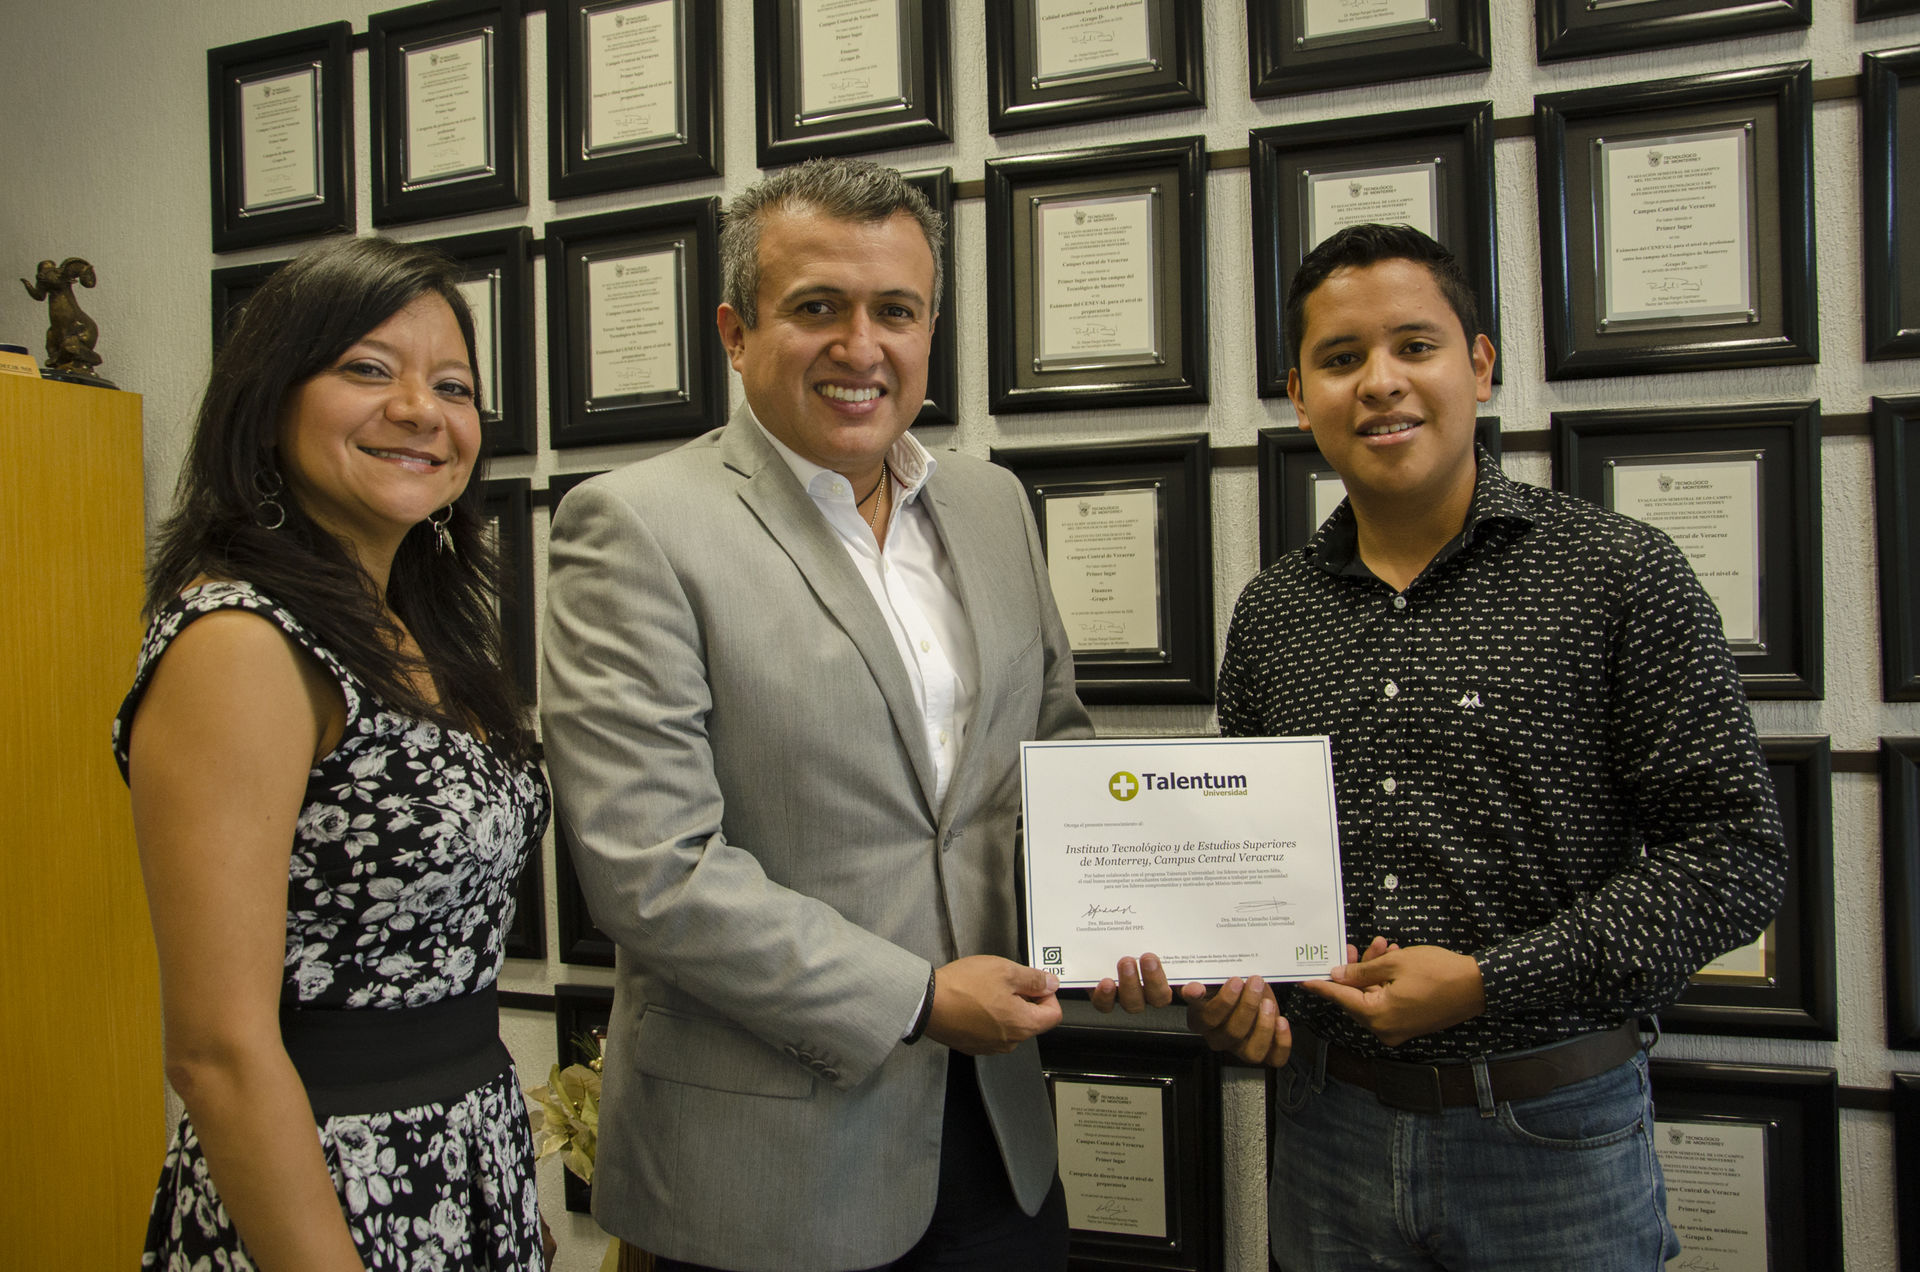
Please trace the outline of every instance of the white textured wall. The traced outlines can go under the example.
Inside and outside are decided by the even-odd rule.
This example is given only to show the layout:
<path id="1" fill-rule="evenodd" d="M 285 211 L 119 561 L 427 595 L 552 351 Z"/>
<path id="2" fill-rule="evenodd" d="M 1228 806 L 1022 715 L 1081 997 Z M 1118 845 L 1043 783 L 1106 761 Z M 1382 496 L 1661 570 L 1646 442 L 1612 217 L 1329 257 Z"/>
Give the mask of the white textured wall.
<path id="1" fill-rule="evenodd" d="M 208 248 L 206 49 L 342 18 L 363 31 L 372 5 L 335 0 L 10 0 L 0 63 L 0 273 L 25 275 L 40 257 L 86 256 L 99 268 L 100 286 L 81 300 L 101 324 L 104 373 L 145 397 L 148 514 L 165 509 L 207 361 L 209 269 L 289 254 L 284 246 L 216 258 Z M 1527 0 L 1494 0 L 1494 71 L 1257 103 L 1247 98 L 1244 6 L 1234 0 L 1207 4 L 1208 110 L 992 138 L 986 133 L 984 23 L 976 2 L 953 0 L 954 143 L 887 155 L 904 169 L 951 165 L 958 180 L 979 179 L 987 158 L 1201 132 L 1212 150 L 1246 147 L 1249 127 L 1491 98 L 1498 118 L 1530 115 L 1535 93 L 1809 59 L 1818 78 L 1858 74 L 1861 52 L 1920 44 L 1920 16 L 1854 26 L 1849 0 L 1818 0 L 1812 31 L 1536 68 Z M 1554 409 L 1820 398 L 1827 413 L 1863 413 L 1871 396 L 1920 392 L 1920 361 L 1863 364 L 1858 103 L 1840 100 L 1816 106 L 1821 365 L 1544 384 L 1532 142 L 1497 142 L 1505 380 L 1489 407 L 1509 430 L 1544 430 Z M 1051 443 L 1205 430 L 1219 446 L 1251 444 L 1259 427 L 1289 422 L 1287 406 L 1255 397 L 1249 201 L 1245 171 L 1223 171 L 1209 178 L 1212 404 L 1115 412 L 990 417 L 985 413 L 984 206 L 975 199 L 957 208 L 957 273 L 947 319 L 960 327 L 960 424 L 927 440 L 982 455 L 995 443 Z M 1920 705 L 1880 703 L 1869 443 L 1852 437 L 1824 443 L 1827 701 L 1756 704 L 1763 735 L 1829 733 L 1837 750 L 1872 750 L 1881 734 L 1920 734 Z M 1669 1037 L 1661 1054 L 1838 1067 L 1843 1084 L 1883 1088 L 1891 1069 L 1920 1069 L 1920 1056 L 1884 1048 L 1878 805 L 1874 778 L 1841 774 L 1834 785 L 1840 1028 L 1839 1044 Z M 403 237 L 428 237 L 550 219 L 738 189 L 753 179 L 751 0 L 725 0 L 723 90 L 726 179 L 551 204 L 545 196 L 544 18 L 528 20 L 531 207 L 408 228 Z M 1890 1121 L 1883 1115 L 1848 1112 L 1842 1126 L 1846 1247 L 1855 1272 L 1894 1264 Z M 1263 1268 L 1263 1110 L 1256 1076 L 1234 1075 L 1227 1090 L 1228 1267 Z M 1254 574 L 1257 550 L 1253 473 L 1233 468 L 1215 475 L 1216 616 L 1222 638 L 1235 593 Z M 612 447 L 502 461 L 494 475 L 544 477 L 636 459 L 658 448 Z M 1098 712 L 1105 732 L 1199 730 L 1211 724 L 1205 708 L 1125 708 Z M 547 1209 L 567 1246 L 562 1269 L 594 1268 L 598 1243 L 590 1222 L 562 1214 L 554 1164 L 546 1168 Z M 508 1011 L 504 1030 L 528 1077 L 544 1072 L 553 1044 L 548 1016 Z M 0 338 L 39 346 L 45 313 L 9 282 L 0 291 Z M 513 962 L 502 987 L 541 991 L 556 980 L 605 981 L 591 969 Z M 355 55 L 358 205 L 367 226 L 367 63 Z M 1514 476 L 1545 482 L 1545 454 L 1512 455 Z"/>

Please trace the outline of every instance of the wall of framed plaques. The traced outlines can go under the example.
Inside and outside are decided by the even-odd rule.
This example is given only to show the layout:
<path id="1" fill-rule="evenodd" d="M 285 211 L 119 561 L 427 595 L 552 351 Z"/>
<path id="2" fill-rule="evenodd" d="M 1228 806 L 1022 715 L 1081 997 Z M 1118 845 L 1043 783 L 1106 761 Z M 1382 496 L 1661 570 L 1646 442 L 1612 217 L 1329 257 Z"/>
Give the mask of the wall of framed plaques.
<path id="1" fill-rule="evenodd" d="M 1425 215 L 1472 258 L 1475 290 L 1498 324 L 1500 382 L 1482 411 L 1510 475 L 1553 484 L 1556 420 L 1598 422 L 1573 449 L 1628 481 L 1613 496 L 1655 510 L 1628 470 L 1687 464 L 1718 483 L 1716 509 L 1755 509 L 1753 550 L 1726 566 L 1749 606 L 1754 715 L 1796 804 L 1798 909 L 1787 925 L 1699 982 L 1661 1057 L 1838 1075 L 1838 1239 L 1854 1267 L 1895 1263 L 1890 1072 L 1920 1069 L 1910 1028 L 1917 914 L 1888 907 L 1884 879 L 1911 883 L 1911 821 L 1882 818 L 1881 742 L 1920 738 L 1920 619 L 1910 568 L 1920 550 L 1920 406 L 1920 146 L 1920 5 L 1911 0 L 1653 0 L 1592 8 L 1575 0 L 1395 0 L 1370 19 L 1326 0 L 1140 0 L 1091 30 L 1059 3 L 879 0 L 440 0 L 206 0 L 188 7 L 108 0 L 78 66 L 31 52 L 72 44 L 55 5 L 17 14 L 0 60 L 0 107 L 15 124 L 0 147 L 0 259 L 87 256 L 101 280 L 85 297 L 114 380 L 145 393 L 148 518 L 166 508 L 208 356 L 227 319 L 275 265 L 342 229 L 442 242 L 469 268 L 468 297 L 484 315 L 493 511 L 516 560 L 515 639 L 536 645 L 551 508 L 572 479 L 672 448 L 740 393 L 713 355 L 710 314 L 660 310 L 662 296 L 703 297 L 708 205 L 804 153 L 863 153 L 917 175 L 954 210 L 948 294 L 920 436 L 934 449 L 1082 457 L 1094 468 L 1198 436 L 1200 483 L 1167 535 L 1201 573 L 1168 609 L 1169 673 L 1150 694 L 1107 686 L 1092 710 L 1106 734 L 1202 735 L 1212 729 L 1211 670 L 1237 594 L 1271 552 L 1298 542 L 1340 496 L 1293 427 L 1274 294 L 1315 229 L 1385 208 Z M 549 840 L 505 976 L 508 1044 L 535 1077 L 555 1059 L 554 987 L 607 985 L 606 954 Z M 1219 1267 L 1264 1267 L 1260 1077 L 1228 1067 L 1221 1083 L 1220 1210 L 1168 1213 L 1219 1225 Z M 1073 212 L 1119 214 L 1103 231 L 1155 254 L 1138 287 L 1104 276 L 1115 331 L 1038 328 L 1032 306 L 1095 255 Z M 1822 1081 L 1768 1074 L 1673 1078 L 1690 1127 Z M 596 1266 L 595 1230 L 542 1168 L 566 1272 Z M 1080 1085 L 1193 1082 L 1173 1060 L 1143 1074 L 1080 1060 Z M 0 292 L 0 337 L 36 345 L 45 311 Z M 1723 175 L 1686 218 L 1667 207 L 1684 161 Z M 1762 437 L 1752 461 L 1716 458 L 1726 420 Z M 997 250 L 1019 197 L 1026 246 Z"/>

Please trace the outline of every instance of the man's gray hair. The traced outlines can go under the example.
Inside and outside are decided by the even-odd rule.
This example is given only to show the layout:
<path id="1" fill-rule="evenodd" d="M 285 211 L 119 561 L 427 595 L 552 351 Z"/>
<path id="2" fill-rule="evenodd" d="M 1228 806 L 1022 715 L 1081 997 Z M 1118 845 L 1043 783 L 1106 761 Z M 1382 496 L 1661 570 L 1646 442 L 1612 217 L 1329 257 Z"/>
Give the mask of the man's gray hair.
<path id="1" fill-rule="evenodd" d="M 759 243 L 765 221 L 770 212 L 799 208 L 814 211 L 833 219 L 862 222 L 883 222 L 904 211 L 917 222 L 933 257 L 932 315 L 939 312 L 944 283 L 942 253 L 946 229 L 942 216 L 930 206 L 923 194 L 896 170 L 864 160 L 820 157 L 780 171 L 743 191 L 728 205 L 720 235 L 721 296 L 749 330 L 757 326 L 757 291 L 760 279 Z"/>

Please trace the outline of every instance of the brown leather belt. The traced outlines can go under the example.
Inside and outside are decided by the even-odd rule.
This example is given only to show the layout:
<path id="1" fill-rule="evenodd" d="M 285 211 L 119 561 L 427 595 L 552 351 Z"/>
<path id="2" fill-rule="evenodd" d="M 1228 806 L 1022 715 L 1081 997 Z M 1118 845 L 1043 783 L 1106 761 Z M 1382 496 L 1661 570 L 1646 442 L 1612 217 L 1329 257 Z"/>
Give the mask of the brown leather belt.
<path id="1" fill-rule="evenodd" d="M 1637 1021 L 1630 1020 L 1617 1027 L 1538 1048 L 1488 1057 L 1486 1062 L 1493 1103 L 1530 1100 L 1607 1071 L 1632 1058 L 1643 1047 Z M 1325 1042 L 1325 1073 L 1373 1093 L 1383 1105 L 1406 1111 L 1436 1113 L 1447 1107 L 1473 1106 L 1479 1102 L 1472 1060 L 1453 1060 L 1422 1064 L 1365 1057 L 1330 1042 Z M 1293 1056 L 1309 1063 L 1314 1048 L 1301 1044 L 1320 1041 L 1312 1031 L 1296 1024 Z"/>

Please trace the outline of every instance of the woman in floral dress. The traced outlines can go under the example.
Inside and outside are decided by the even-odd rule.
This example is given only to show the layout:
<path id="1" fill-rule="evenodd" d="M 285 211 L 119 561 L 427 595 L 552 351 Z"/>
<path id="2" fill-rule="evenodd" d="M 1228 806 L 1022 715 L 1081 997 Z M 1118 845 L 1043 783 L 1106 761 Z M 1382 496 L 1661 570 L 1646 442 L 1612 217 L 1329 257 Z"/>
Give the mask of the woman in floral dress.
<path id="1" fill-rule="evenodd" d="M 156 1193 L 143 1266 L 167 1269 L 539 1269 L 544 1261 L 527 1116 L 499 1031 L 494 991 L 516 880 L 550 813 L 521 704 L 502 669 L 492 551 L 467 488 L 481 444 L 473 328 L 451 263 L 415 247 L 362 238 L 323 246 L 283 268 L 252 297 L 214 366 L 172 515 L 161 529 L 148 583 L 149 632 L 113 740 L 128 783 L 160 963 L 167 1074 L 186 1105 Z"/>

